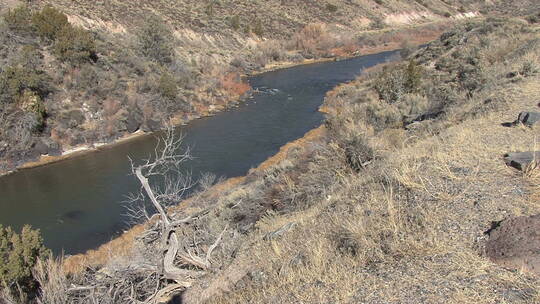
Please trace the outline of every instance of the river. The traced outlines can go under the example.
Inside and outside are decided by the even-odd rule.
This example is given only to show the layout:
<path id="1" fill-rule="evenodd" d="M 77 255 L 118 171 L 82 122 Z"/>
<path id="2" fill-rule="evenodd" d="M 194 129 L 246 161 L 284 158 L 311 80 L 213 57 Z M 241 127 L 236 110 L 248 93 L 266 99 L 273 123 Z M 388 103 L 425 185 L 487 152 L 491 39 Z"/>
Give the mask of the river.
<path id="1" fill-rule="evenodd" d="M 147 157 L 154 149 L 156 142 L 154 135 L 142 137 L 105 149 L 44 166 L 20 171 L 0 178 L 0 224 L 10 226 L 18 230 L 26 223 L 41 230 L 46 245 L 56 253 L 75 254 L 94 248 L 106 242 L 127 227 L 125 206 L 121 204 L 129 193 L 137 191 L 140 187 L 131 172 L 128 156 L 136 161 Z M 323 101 L 326 92 L 338 84 L 352 80 L 364 69 L 394 58 L 397 52 L 385 52 L 341 61 L 311 64 L 261 74 L 250 78 L 249 82 L 254 89 L 259 89 L 252 98 L 235 109 L 193 121 L 176 129 L 184 135 L 184 145 L 189 146 L 194 159 L 186 164 L 186 169 L 196 178 L 206 171 L 225 178 L 245 175 L 249 169 L 255 167 L 278 151 L 281 146 L 303 136 L 306 132 L 322 123 L 323 115 L 317 110 Z"/>

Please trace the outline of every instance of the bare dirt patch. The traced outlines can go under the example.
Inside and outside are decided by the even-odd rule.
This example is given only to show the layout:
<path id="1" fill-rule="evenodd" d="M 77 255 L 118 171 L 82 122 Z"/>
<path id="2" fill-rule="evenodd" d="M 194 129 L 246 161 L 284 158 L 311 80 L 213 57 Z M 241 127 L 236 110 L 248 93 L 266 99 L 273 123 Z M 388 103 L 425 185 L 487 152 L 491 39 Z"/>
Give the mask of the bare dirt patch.
<path id="1" fill-rule="evenodd" d="M 497 224 L 497 226 L 489 231 L 489 239 L 486 245 L 486 254 L 492 261 L 506 267 L 523 271 L 528 271 L 540 276 L 540 214 L 532 216 L 523 216 L 509 219 Z"/>

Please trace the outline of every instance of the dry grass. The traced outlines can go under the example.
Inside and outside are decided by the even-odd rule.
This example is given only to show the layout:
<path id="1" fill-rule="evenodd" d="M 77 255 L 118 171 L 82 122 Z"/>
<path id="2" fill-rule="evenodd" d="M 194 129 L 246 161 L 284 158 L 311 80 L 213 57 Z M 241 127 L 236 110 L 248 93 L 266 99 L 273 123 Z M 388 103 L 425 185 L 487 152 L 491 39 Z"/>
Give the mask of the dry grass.
<path id="1" fill-rule="evenodd" d="M 63 268 L 66 273 L 71 274 L 81 273 L 87 266 L 96 267 L 105 265 L 114 258 L 128 257 L 133 253 L 133 249 L 135 238 L 145 230 L 145 225 L 137 225 L 121 235 L 121 236 L 101 246 L 95 250 L 90 250 L 85 253 L 67 257 L 63 262 Z"/>
<path id="2" fill-rule="evenodd" d="M 520 111 L 535 109 L 540 90 L 536 76 L 498 87 L 489 94 L 504 96 L 505 102 L 495 109 L 485 111 L 454 125 L 443 124 L 434 135 L 412 131 L 400 135 L 401 145 L 387 145 L 389 133 L 381 133 L 371 143 L 376 147 L 395 147 L 384 149 L 384 158 L 358 174 L 345 173 L 335 182 L 340 185 L 329 190 L 327 196 L 319 198 L 309 209 L 286 215 L 272 214 L 258 222 L 261 235 L 273 231 L 291 221 L 298 225 L 280 238 L 260 243 L 250 252 L 257 260 L 257 266 L 234 291 L 213 302 L 220 303 L 252 302 L 257 303 L 486 303 L 535 303 L 540 301 L 540 280 L 526 273 L 507 270 L 493 263 L 482 254 L 483 239 L 492 222 L 515 216 L 539 213 L 537 174 L 522 174 L 504 165 L 502 155 L 510 151 L 534 150 L 539 128 L 504 128 L 501 123 L 514 120 Z M 354 107 L 346 102 L 327 103 L 327 112 L 344 120 L 348 117 L 357 117 Z M 329 94 L 328 100 L 340 100 L 344 91 L 363 90 L 356 82 Z M 351 120 L 334 128 L 352 130 L 366 130 L 366 125 Z M 331 138 L 347 133 L 330 133 Z"/>
<path id="3" fill-rule="evenodd" d="M 181 233 L 196 241 L 195 249 L 207 247 L 225 227 L 229 227 L 213 257 L 214 272 L 198 281 L 186 293 L 197 302 L 207 298 L 214 303 L 540 303 L 540 280 L 530 274 L 501 267 L 483 255 L 484 234 L 493 222 L 514 216 L 540 213 L 538 177 L 533 171 L 524 174 L 506 166 L 502 158 L 506 152 L 535 149 L 539 128 L 503 127 L 501 123 L 513 121 L 519 112 L 537 108 L 540 74 L 534 73 L 514 79 L 505 76 L 531 58 L 538 46 L 528 46 L 524 53 L 520 44 L 509 50 L 492 49 L 496 54 L 488 53 L 490 44 L 498 38 L 526 42 L 536 37 L 527 30 L 508 31 L 517 23 L 509 23 L 492 31 L 487 22 L 474 25 L 488 32 L 476 36 L 481 30 L 461 30 L 457 37 L 435 43 L 417 56 L 427 70 L 420 92 L 422 103 L 427 100 L 440 106 L 444 114 L 410 124 L 403 120 L 401 126 L 383 129 L 366 120 L 366 105 L 377 105 L 383 113 L 390 107 L 373 92 L 372 85 L 379 72 L 363 77 L 328 94 L 325 109 L 329 119 L 326 126 L 310 132 L 304 139 L 286 147 L 275 157 L 230 187 L 206 196 L 197 196 L 193 208 L 178 211 L 175 218 L 199 210 L 208 210 L 194 225 L 182 228 Z M 467 85 L 459 82 L 454 65 L 436 67 L 433 62 L 450 55 L 463 34 L 469 42 L 458 47 L 471 58 L 456 57 L 455 65 L 479 59 L 480 73 L 494 73 L 471 94 L 445 91 L 458 97 L 441 102 L 435 88 Z M 358 150 L 368 144 L 375 156 L 372 162 L 358 168 L 352 168 L 346 154 L 351 140 L 360 136 L 365 140 Z M 478 58 L 472 50 L 480 45 L 484 54 Z M 404 117 L 398 101 L 394 111 Z M 482 60 L 492 61 L 487 70 Z M 492 35 L 480 44 L 483 35 Z"/>
<path id="4" fill-rule="evenodd" d="M 250 252 L 257 260 L 258 269 L 235 291 L 214 302 L 219 303 L 325 303 L 534 303 L 540 300 L 537 292 L 540 282 L 527 274 L 505 270 L 481 255 L 481 238 L 492 222 L 516 215 L 528 215 L 540 212 L 540 205 L 526 196 L 531 179 L 505 166 L 501 156 L 510 149 L 530 149 L 535 135 L 534 130 L 512 129 L 500 126 L 501 121 L 514 118 L 516 111 L 533 105 L 538 92 L 537 79 L 532 79 L 520 87 L 522 92 L 509 103 L 512 107 L 451 128 L 434 137 L 428 137 L 392 154 L 385 164 L 372 170 L 384 172 L 379 179 L 350 175 L 341 183 L 341 187 L 327 198 L 315 203 L 309 210 L 284 216 L 275 215 L 263 218 L 258 225 L 261 234 L 272 231 L 289 222 L 294 222 L 298 225 L 280 239 L 260 243 Z M 371 177 L 379 173 L 368 171 L 364 174 Z"/>

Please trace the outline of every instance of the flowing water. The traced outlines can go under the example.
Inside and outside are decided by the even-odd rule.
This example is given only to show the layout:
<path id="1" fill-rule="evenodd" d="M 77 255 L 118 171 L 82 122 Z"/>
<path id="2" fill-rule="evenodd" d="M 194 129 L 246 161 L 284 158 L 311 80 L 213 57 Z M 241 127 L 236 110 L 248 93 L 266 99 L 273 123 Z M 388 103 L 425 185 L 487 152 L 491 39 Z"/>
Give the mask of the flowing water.
<path id="1" fill-rule="evenodd" d="M 41 230 L 46 245 L 57 253 L 74 254 L 99 246 L 127 227 L 124 207 L 121 203 L 129 193 L 137 191 L 140 187 L 131 172 L 128 156 L 136 161 L 148 157 L 156 145 L 155 136 L 144 136 L 112 147 L 41 167 L 24 170 L 0 178 L 0 224 L 11 226 L 18 230 L 26 223 Z M 396 53 L 391 51 L 341 61 L 312 64 L 265 73 L 249 79 L 251 86 L 259 90 L 252 98 L 235 109 L 197 120 L 177 129 L 185 136 L 184 144 L 190 147 L 195 160 L 186 163 L 186 169 L 191 171 L 195 178 L 206 171 L 225 178 L 245 175 L 249 169 L 256 166 L 277 152 L 282 145 L 301 137 L 308 131 L 322 123 L 324 117 L 317 109 L 322 104 L 325 93 L 338 84 L 352 80 L 365 68 L 390 60 Z"/>

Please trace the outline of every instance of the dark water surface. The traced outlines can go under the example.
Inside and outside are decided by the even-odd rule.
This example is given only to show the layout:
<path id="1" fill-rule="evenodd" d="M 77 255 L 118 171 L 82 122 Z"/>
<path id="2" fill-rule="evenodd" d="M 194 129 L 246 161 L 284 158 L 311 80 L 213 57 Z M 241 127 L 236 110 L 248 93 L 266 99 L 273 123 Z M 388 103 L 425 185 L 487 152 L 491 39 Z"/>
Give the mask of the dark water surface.
<path id="1" fill-rule="evenodd" d="M 126 195 L 139 189 L 134 177 L 130 175 L 128 156 L 135 160 L 146 158 L 154 149 L 156 142 L 154 136 L 145 136 L 140 138 L 100 151 L 42 167 L 25 170 L 0 178 L 0 224 L 11 226 L 18 230 L 25 224 L 41 229 L 46 245 L 54 251 L 72 254 L 96 247 L 112 238 L 114 234 L 126 228 L 125 210 L 121 203 Z M 184 143 L 192 148 L 193 160 L 185 166 L 196 178 L 203 172 L 211 172 L 218 176 L 231 177 L 243 175 L 279 150 L 282 145 L 303 136 L 309 130 L 320 125 L 324 116 L 316 110 L 322 103 L 325 93 L 336 85 L 354 79 L 362 69 L 389 60 L 396 52 L 385 52 L 342 61 L 313 64 L 266 73 L 250 78 L 251 87 L 262 90 L 250 100 L 236 109 L 194 121 L 177 129 L 185 136 Z"/>

